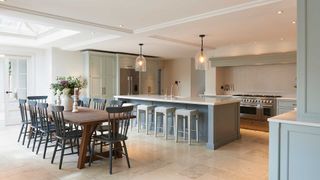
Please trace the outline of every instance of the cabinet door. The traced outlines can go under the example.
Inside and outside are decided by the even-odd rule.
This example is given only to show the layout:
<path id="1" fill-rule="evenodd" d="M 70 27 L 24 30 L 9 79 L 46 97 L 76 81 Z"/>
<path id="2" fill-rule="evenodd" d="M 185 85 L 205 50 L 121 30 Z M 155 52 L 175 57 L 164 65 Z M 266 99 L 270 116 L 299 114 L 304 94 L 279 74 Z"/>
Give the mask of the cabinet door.
<path id="1" fill-rule="evenodd" d="M 319 166 L 320 158 L 319 151 L 320 153 L 320 127 L 313 127 L 301 125 L 281 124 L 280 131 L 281 129 L 280 136 L 280 179 L 287 180 L 287 179 L 294 180 L 300 180 L 304 179 L 309 180 L 315 180 L 319 179 L 320 175 L 320 170 Z"/>
<path id="2" fill-rule="evenodd" d="M 298 96 L 298 113 L 300 121 L 307 121 L 320 122 L 320 107 L 319 109 L 320 95 L 319 91 L 320 89 L 319 77 L 320 75 L 320 63 L 319 59 L 320 55 L 320 38 L 319 34 L 320 30 L 320 20 L 319 22 L 320 12 L 319 10 L 320 6 L 320 0 L 297 0 L 298 8 L 298 58 L 297 62 L 298 78 L 297 84 L 298 86 L 297 90 Z"/>
<path id="3" fill-rule="evenodd" d="M 89 59 L 90 73 L 89 83 L 90 89 L 90 97 L 106 98 L 110 98 L 116 95 L 116 60 L 114 55 L 92 54 L 91 54 Z"/>

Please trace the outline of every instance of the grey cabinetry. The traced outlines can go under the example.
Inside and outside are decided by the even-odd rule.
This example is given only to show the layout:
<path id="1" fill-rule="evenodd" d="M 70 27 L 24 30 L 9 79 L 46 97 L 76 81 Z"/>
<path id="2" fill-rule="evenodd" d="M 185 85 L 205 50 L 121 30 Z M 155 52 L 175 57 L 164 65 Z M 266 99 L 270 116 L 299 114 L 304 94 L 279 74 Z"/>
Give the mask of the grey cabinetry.
<path id="1" fill-rule="evenodd" d="M 270 155 L 269 178 L 271 180 L 300 180 L 304 179 L 309 180 L 318 180 L 320 176 L 320 170 L 319 166 L 320 158 L 319 154 L 320 150 L 320 127 L 313 127 L 306 125 L 289 124 L 285 123 L 274 122 L 270 122 L 270 147 L 269 151 Z"/>
<path id="2" fill-rule="evenodd" d="M 277 99 L 277 115 L 282 114 L 287 112 L 292 111 L 296 108 L 296 100 L 292 99 Z"/>
<path id="3" fill-rule="evenodd" d="M 298 43 L 298 58 L 297 65 L 298 75 L 297 73 L 298 81 L 297 83 L 298 87 L 297 91 L 298 95 L 298 108 L 298 114 L 302 122 L 303 121 L 307 121 L 320 122 L 320 110 L 319 106 L 320 98 L 320 85 L 319 81 L 320 73 L 320 63 L 319 59 L 320 55 L 320 19 L 319 21 L 320 13 L 320 0 L 298 0 Z"/>

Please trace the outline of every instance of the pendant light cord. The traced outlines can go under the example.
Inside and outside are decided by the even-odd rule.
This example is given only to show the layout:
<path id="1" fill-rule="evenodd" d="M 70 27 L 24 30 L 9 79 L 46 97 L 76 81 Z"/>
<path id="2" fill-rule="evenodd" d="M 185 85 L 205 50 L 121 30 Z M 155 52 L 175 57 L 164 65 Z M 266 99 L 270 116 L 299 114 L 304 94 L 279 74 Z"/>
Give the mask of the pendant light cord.
<path id="1" fill-rule="evenodd" d="M 138 45 L 140 45 L 140 56 L 142 56 L 142 48 L 143 44 L 142 43 Z"/>

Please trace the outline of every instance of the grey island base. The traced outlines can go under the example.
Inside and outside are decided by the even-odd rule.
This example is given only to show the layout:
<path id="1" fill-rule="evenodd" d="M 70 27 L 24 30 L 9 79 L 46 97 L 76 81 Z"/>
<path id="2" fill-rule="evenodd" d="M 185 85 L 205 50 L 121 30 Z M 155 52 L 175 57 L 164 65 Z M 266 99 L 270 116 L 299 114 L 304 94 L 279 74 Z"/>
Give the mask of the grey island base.
<path id="1" fill-rule="evenodd" d="M 160 106 L 164 106 L 188 109 L 196 109 L 200 112 L 199 131 L 200 140 L 206 142 L 209 149 L 216 149 L 221 146 L 240 138 L 240 102 L 238 99 L 225 97 L 173 97 L 157 95 L 121 95 L 114 98 L 125 101 L 129 103 L 143 104 Z"/>

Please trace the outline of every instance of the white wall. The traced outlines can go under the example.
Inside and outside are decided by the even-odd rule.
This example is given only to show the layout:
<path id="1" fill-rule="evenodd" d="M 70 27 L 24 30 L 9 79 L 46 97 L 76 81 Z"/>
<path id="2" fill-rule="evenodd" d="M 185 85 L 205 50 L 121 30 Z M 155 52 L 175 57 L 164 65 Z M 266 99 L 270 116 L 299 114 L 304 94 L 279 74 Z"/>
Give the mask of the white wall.
<path id="1" fill-rule="evenodd" d="M 189 59 L 183 59 L 167 60 L 165 61 L 165 65 L 164 74 L 165 72 L 164 85 L 165 89 L 167 89 L 167 93 L 170 94 L 170 90 L 171 84 L 175 82 L 176 81 L 180 81 L 180 86 L 179 84 L 180 89 L 180 93 L 179 94 L 175 85 L 174 88 L 174 93 L 175 95 L 186 96 L 191 96 L 191 58 Z"/>
<path id="2" fill-rule="evenodd" d="M 204 94 L 205 90 L 205 86 L 206 78 L 205 80 L 206 71 L 200 70 L 196 70 L 195 67 L 195 62 L 194 58 L 192 58 L 191 63 L 191 95 L 192 97 L 196 97 L 200 95 L 198 94 Z"/>
<path id="3" fill-rule="evenodd" d="M 271 65 L 249 66 L 225 67 L 217 68 L 219 72 L 217 75 L 217 93 L 231 94 L 236 93 L 255 93 L 274 94 L 278 94 L 284 96 L 296 97 L 296 88 L 294 88 L 296 81 L 296 64 L 278 64 L 276 65 Z M 234 91 L 229 91 L 225 92 L 221 91 L 220 87 L 225 84 L 234 84 Z"/>
<path id="4" fill-rule="evenodd" d="M 83 73 L 84 67 L 83 55 L 81 52 L 77 51 L 68 51 L 62 50 L 58 48 L 51 48 L 51 52 L 52 72 L 52 81 L 53 79 L 54 81 L 57 76 L 84 76 L 84 71 Z"/>

